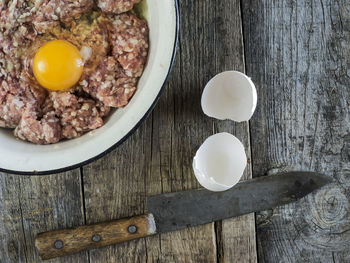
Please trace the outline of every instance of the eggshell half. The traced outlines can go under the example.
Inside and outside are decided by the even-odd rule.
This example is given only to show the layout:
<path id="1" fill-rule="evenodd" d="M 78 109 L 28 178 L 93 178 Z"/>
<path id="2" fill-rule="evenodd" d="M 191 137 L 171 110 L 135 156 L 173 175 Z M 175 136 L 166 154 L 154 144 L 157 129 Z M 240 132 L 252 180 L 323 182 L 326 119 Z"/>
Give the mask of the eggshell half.
<path id="1" fill-rule="evenodd" d="M 255 110 L 257 102 L 257 94 L 255 86 L 249 77 L 242 73 L 237 71 L 226 71 L 217 75 L 208 82 L 203 92 L 201 102 L 203 112 L 210 117 L 222 120 L 229 119 L 237 122 L 248 121 L 252 116 Z"/>
<path id="2" fill-rule="evenodd" d="M 218 133 L 206 139 L 204 143 L 199 148 L 193 161 L 193 167 L 194 173 L 199 183 L 205 188 L 211 191 L 225 191 L 237 184 L 242 176 L 247 164 L 247 159 L 243 145 L 234 135 L 227 133 Z"/>

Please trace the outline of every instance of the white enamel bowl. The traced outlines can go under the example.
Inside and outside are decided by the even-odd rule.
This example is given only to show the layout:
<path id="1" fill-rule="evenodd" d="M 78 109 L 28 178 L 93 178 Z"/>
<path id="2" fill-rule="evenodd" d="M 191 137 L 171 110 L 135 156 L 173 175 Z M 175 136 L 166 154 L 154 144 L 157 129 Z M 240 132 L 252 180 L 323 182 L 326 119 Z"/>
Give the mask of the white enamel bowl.
<path id="1" fill-rule="evenodd" d="M 157 101 L 168 77 L 175 57 L 178 34 L 178 24 L 179 20 L 177 2 L 176 0 L 147 0 L 148 8 L 148 22 L 150 30 L 150 49 L 148 62 L 142 77 L 139 83 L 137 92 L 125 109 L 116 110 L 110 117 L 105 125 L 101 128 L 76 139 L 64 141 L 53 145 L 36 145 L 19 140 L 13 136 L 12 131 L 0 129 L 0 171 L 19 174 L 46 174 L 64 171 L 75 168 L 95 160 L 101 157 L 122 143 L 140 124 L 148 115 Z"/>

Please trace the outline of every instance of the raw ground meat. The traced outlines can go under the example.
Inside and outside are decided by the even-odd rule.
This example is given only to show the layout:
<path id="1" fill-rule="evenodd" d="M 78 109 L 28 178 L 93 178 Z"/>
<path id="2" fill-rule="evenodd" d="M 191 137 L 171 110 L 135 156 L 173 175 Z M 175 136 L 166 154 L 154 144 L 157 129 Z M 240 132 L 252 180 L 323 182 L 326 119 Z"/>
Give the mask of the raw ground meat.
<path id="1" fill-rule="evenodd" d="M 47 31 L 61 22 L 68 24 L 78 17 L 82 14 L 92 9 L 94 1 L 92 0 L 10 0 L 0 4 L 0 27 L 1 31 L 7 32 L 22 24 L 32 22 L 34 25 L 37 32 L 42 33 Z"/>
<path id="2" fill-rule="evenodd" d="M 101 127 L 104 123 L 102 117 L 108 115 L 110 109 L 102 104 L 93 100 L 75 96 L 75 95 L 69 92 L 51 92 L 42 106 L 41 112 L 42 116 L 39 121 L 38 109 L 29 106 L 24 108 L 24 111 L 15 130 L 15 135 L 21 139 L 29 141 L 38 144 L 50 144 L 55 143 L 63 139 L 70 139 L 78 137 L 87 132 Z"/>
<path id="3" fill-rule="evenodd" d="M 93 0 L 33 0 L 29 1 L 19 0 L 0 0 L 0 127 L 14 129 L 14 135 L 19 138 L 37 144 L 52 144 L 64 139 L 70 139 L 78 137 L 89 131 L 99 128 L 104 124 L 103 118 L 110 113 L 110 107 L 118 108 L 126 106 L 136 90 L 138 81 L 144 69 L 148 53 L 148 29 L 146 21 L 140 19 L 131 12 L 119 14 L 130 10 L 140 0 L 120 0 L 114 1 L 104 0 L 96 1 L 103 12 L 97 10 Z M 45 43 L 55 39 L 63 39 L 70 42 L 80 50 L 85 63 L 83 74 L 79 83 L 69 91 L 59 92 L 50 92 L 40 86 L 34 77 L 32 70 L 32 61 L 38 49 Z"/>
<path id="4" fill-rule="evenodd" d="M 113 56 L 106 57 L 93 73 L 89 76 L 85 77 L 80 83 L 83 88 L 83 90 L 106 105 L 112 107 L 125 107 L 135 92 L 138 79 L 141 76 L 145 66 L 148 52 L 148 28 L 146 22 L 137 18 L 134 14 L 126 13 L 110 18 L 113 22 L 109 24 L 110 40 Z"/>
<path id="5" fill-rule="evenodd" d="M 19 124 L 16 128 L 14 133 L 18 138 L 32 142 L 36 144 L 50 144 L 57 143 L 61 138 L 61 127 L 59 123 L 59 119 L 56 117 L 54 112 L 50 112 L 44 115 L 41 120 L 37 120 L 37 116 L 34 110 L 28 107 L 24 112 L 21 119 Z"/>
<path id="6" fill-rule="evenodd" d="M 134 15 L 130 13 L 126 13 L 114 17 L 113 22 L 110 29 L 110 39 L 112 47 L 112 52 L 122 67 L 126 76 L 131 77 L 141 77 L 147 58 L 148 52 L 148 34 L 149 34 L 147 25 L 146 21 L 140 19 Z"/>
<path id="7" fill-rule="evenodd" d="M 85 92 L 89 93 L 92 97 L 96 98 L 106 105 L 112 107 L 122 107 L 128 104 L 131 97 L 132 97 L 136 90 L 137 79 L 123 76 L 122 70 L 119 65 L 113 57 L 108 57 L 104 59 L 104 60 L 90 77 L 86 80 L 81 81 L 80 85 L 81 84 Z"/>
<path id="8" fill-rule="evenodd" d="M 33 23 L 37 31 L 41 33 L 45 32 L 61 22 L 65 23 L 69 23 L 73 21 L 73 19 L 78 18 L 82 14 L 92 9 L 93 4 L 93 0 L 40 0 L 40 7 L 34 16 L 34 19 Z"/>
<path id="9" fill-rule="evenodd" d="M 77 97 L 75 95 L 68 92 L 52 92 L 50 95 L 56 115 L 59 116 L 62 129 L 62 138 L 72 139 L 80 136 L 88 131 L 96 129 L 100 127 L 104 124 L 102 117 L 109 113 L 109 108 L 97 104 L 94 100 Z"/>
<path id="10" fill-rule="evenodd" d="M 23 103 L 23 98 L 20 98 L 11 94 L 7 94 L 2 98 L 2 102 L 0 105 L 0 127 L 9 128 L 14 128 L 18 125 L 24 110 L 25 106 L 24 101 Z"/>
<path id="11" fill-rule="evenodd" d="M 13 73 L 16 75 L 14 72 L 22 72 L 22 65 L 21 58 L 24 50 L 28 49 L 31 45 L 36 37 L 36 34 L 31 26 L 26 24 L 18 27 L 11 34 L 7 35 L 0 32 L 0 75 L 7 75 L 7 73 Z"/>
<path id="12" fill-rule="evenodd" d="M 24 23 L 31 22 L 33 14 L 37 11 L 38 5 L 35 3 L 39 1 L 30 0 L 32 1 L 24 0 L 0 0 L 0 31 L 6 34 L 14 28 Z"/>
<path id="13" fill-rule="evenodd" d="M 106 24 L 110 22 L 108 20 L 105 16 L 94 13 L 92 16 L 96 16 L 92 23 L 85 17 L 78 23 L 74 23 L 71 29 L 72 34 L 75 36 L 75 44 L 78 48 L 82 50 L 82 54 L 86 56 L 85 58 L 84 71 L 83 77 L 92 74 L 96 68 L 107 55 L 109 51 L 110 47 L 109 38 L 109 32 Z M 83 50 L 89 53 L 87 54 L 83 54 Z M 66 36 L 59 37 L 65 39 Z"/>
<path id="14" fill-rule="evenodd" d="M 12 76 L 8 76 L 0 82 L 0 127 L 10 128 L 14 128 L 18 125 L 24 111 L 27 107 L 29 108 L 36 109 L 45 99 L 46 95 L 46 91 L 40 88 L 30 84 L 30 81 L 27 76 L 23 73 L 19 78 Z"/>
<path id="15" fill-rule="evenodd" d="M 140 2 L 140 0 L 98 0 L 98 7 L 101 8 L 102 11 L 107 13 L 120 14 L 129 11 L 133 8 L 134 4 Z"/>

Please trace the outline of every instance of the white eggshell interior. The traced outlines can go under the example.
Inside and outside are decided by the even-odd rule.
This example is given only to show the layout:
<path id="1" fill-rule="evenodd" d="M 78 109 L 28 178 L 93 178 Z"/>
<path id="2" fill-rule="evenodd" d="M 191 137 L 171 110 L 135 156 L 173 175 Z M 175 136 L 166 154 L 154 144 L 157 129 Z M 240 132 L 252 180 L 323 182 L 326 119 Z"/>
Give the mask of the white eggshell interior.
<path id="1" fill-rule="evenodd" d="M 193 167 L 194 173 L 199 183 L 205 188 L 211 191 L 225 191 L 237 184 L 242 176 L 247 164 L 247 158 L 243 144 L 234 136 L 228 133 L 218 133 L 206 139 L 204 143 L 200 147 L 195 156 L 193 162 Z"/>
<path id="2" fill-rule="evenodd" d="M 210 117 L 222 120 L 228 119 L 239 122 L 248 121 L 252 116 L 255 110 L 257 102 L 257 94 L 255 86 L 249 77 L 242 73 L 237 71 L 227 71 L 219 74 L 210 80 L 203 91 L 201 103 L 203 112 Z"/>
<path id="3" fill-rule="evenodd" d="M 150 49 L 148 62 L 142 77 L 139 83 L 137 92 L 127 107 L 116 111 L 112 114 L 104 126 L 79 138 L 65 141 L 52 145 L 36 145 L 16 139 L 13 135 L 11 130 L 0 128 L 0 168 L 15 172 L 44 172 L 67 168 L 81 163 L 91 159 L 101 154 L 118 142 L 122 140 L 144 117 L 156 99 L 168 74 L 171 64 L 176 40 L 177 16 L 175 2 L 174 0 L 146 0 L 148 5 L 148 22 L 150 30 Z"/>

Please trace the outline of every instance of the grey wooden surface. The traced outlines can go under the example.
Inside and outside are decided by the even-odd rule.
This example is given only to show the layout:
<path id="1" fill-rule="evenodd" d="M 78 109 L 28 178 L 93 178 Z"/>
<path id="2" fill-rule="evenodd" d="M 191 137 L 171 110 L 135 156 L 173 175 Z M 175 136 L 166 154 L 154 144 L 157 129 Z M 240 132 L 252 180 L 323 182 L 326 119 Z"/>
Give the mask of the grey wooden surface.
<path id="1" fill-rule="evenodd" d="M 145 195 L 199 188 L 192 172 L 191 163 L 196 150 L 205 138 L 218 131 L 231 132 L 241 139 L 246 147 L 249 163 L 244 177 L 260 176 L 275 168 L 314 170 L 331 175 L 336 179 L 333 184 L 296 203 L 275 209 L 177 232 L 157 236 L 54 260 L 48 262 L 291 262 L 350 262 L 350 75 L 349 71 L 350 41 L 350 4 L 346 1 L 314 0 L 241 0 L 202 1 L 180 0 L 181 26 L 180 42 L 176 63 L 166 90 L 152 114 L 132 136 L 120 147 L 100 160 L 80 169 L 61 174 L 38 177 L 26 177 L 0 173 L 0 262 L 41 262 L 34 248 L 35 233 L 140 214 L 145 211 Z M 235 124 L 229 121 L 215 121 L 204 116 L 200 108 L 200 96 L 206 82 L 216 73 L 231 69 L 246 71 L 258 88 L 258 108 L 250 123 Z"/>
<path id="2" fill-rule="evenodd" d="M 287 1 L 278 0 L 256 1 L 242 1 L 244 13 L 243 18 L 247 68 L 247 72 L 257 84 L 259 103 L 254 117 L 251 122 L 251 132 L 253 167 L 254 175 L 259 175 L 275 167 L 285 167 L 323 172 L 334 177 L 335 183 L 296 203 L 257 215 L 257 230 L 259 262 L 350 262 L 350 79 L 350 2 L 329 0 Z"/>

